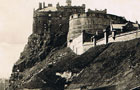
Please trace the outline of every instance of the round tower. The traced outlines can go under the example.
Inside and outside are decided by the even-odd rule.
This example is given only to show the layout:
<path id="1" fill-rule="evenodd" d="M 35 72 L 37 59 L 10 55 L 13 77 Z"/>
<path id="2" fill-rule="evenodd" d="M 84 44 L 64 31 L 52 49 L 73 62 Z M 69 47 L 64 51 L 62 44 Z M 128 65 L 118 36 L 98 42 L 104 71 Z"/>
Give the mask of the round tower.
<path id="1" fill-rule="evenodd" d="M 66 0 L 66 2 L 67 6 L 71 6 L 71 2 L 72 4 L 71 0 Z"/>
<path id="2" fill-rule="evenodd" d="M 68 42 L 76 38 L 81 35 L 82 31 L 84 30 L 90 34 L 96 34 L 96 32 L 101 33 L 103 33 L 103 30 L 109 26 L 110 25 L 110 21 L 113 20 L 115 24 L 116 23 L 122 23 L 122 24 L 126 22 L 126 19 L 124 19 L 121 17 L 113 15 L 108 14 L 96 13 L 87 13 L 89 12 L 82 14 L 74 14 L 70 16 L 69 23 L 69 30 L 67 40 Z"/>

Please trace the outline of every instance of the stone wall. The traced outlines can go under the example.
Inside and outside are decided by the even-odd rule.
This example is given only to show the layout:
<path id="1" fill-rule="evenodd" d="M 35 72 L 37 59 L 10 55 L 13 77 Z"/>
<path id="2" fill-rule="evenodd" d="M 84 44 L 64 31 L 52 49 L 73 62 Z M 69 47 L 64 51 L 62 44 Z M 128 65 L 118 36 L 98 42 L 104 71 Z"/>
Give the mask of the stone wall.
<path id="1" fill-rule="evenodd" d="M 108 43 L 115 42 L 119 42 L 132 40 L 133 39 L 140 38 L 140 30 L 136 30 L 134 31 L 128 32 L 116 35 L 115 39 L 113 39 L 111 35 L 110 35 L 108 39 Z M 104 38 L 103 38 L 99 40 L 98 40 L 96 44 L 97 45 L 107 44 L 106 43 L 106 42 Z"/>
<path id="2" fill-rule="evenodd" d="M 83 53 L 83 34 L 81 34 L 81 35 L 74 39 L 69 41 L 68 43 L 68 47 L 70 47 L 73 51 L 74 52 L 79 55 Z"/>
<path id="3" fill-rule="evenodd" d="M 62 24 L 63 21 L 67 21 L 65 23 L 69 22 L 68 21 L 68 16 L 62 13 L 58 12 L 37 12 L 37 10 L 34 14 L 33 29 L 33 33 L 39 34 L 43 34 L 43 33 L 48 30 L 49 19 L 50 21 L 51 19 L 51 23 L 49 24 L 55 24 L 57 28 L 58 26 L 59 28 L 59 24 Z M 45 30 L 44 26 L 45 28 L 44 24 L 45 26 L 46 24 L 46 30 Z M 56 30 L 55 28 L 53 31 L 51 30 L 52 33 L 55 29 Z"/>
<path id="4" fill-rule="evenodd" d="M 58 11 L 62 12 L 66 12 L 71 13 L 71 12 L 76 13 L 82 13 L 83 12 L 84 14 L 85 10 L 85 6 L 83 5 L 81 6 L 61 6 L 57 7 Z"/>
<path id="5" fill-rule="evenodd" d="M 68 47 L 70 47 L 73 51 L 74 52 L 78 55 L 80 55 L 87 51 L 89 48 L 94 47 L 94 42 L 90 41 L 92 42 L 83 42 L 83 33 L 80 33 L 82 34 L 74 39 L 71 39 L 71 42 L 68 42 Z M 117 42 L 128 41 L 136 38 L 140 38 L 140 30 L 134 30 L 136 31 L 132 31 L 124 33 L 123 33 L 116 35 L 115 39 L 114 40 L 111 34 L 108 39 L 108 43 Z M 106 40 L 103 38 L 99 39 L 96 43 L 96 45 L 99 45 L 106 44 Z"/>
<path id="6" fill-rule="evenodd" d="M 82 53 L 86 52 L 89 48 L 93 47 L 93 42 L 85 42 L 83 45 L 83 52 Z"/>
<path id="7" fill-rule="evenodd" d="M 75 54 L 76 52 L 77 55 L 81 55 L 82 54 L 90 48 L 93 47 L 93 42 L 92 41 L 90 42 L 84 42 L 83 39 L 83 33 L 81 33 L 81 35 L 77 37 L 76 38 L 69 41 L 67 46 L 71 48 Z"/>
<path id="8" fill-rule="evenodd" d="M 70 16 L 69 25 L 69 26 L 68 41 L 70 38 L 74 38 L 80 35 L 80 33 L 84 30 L 90 33 L 94 34 L 96 31 L 100 32 L 104 31 L 102 30 L 108 27 L 106 26 L 109 26 L 111 21 L 114 23 L 119 23 L 117 24 L 121 23 L 125 23 L 126 21 L 126 19 L 122 17 L 117 16 L 108 14 L 96 13 L 90 13 L 88 12 L 84 14 L 75 14 Z"/>
<path id="9" fill-rule="evenodd" d="M 111 21 L 113 21 L 113 23 L 124 23 L 127 21 L 122 17 L 121 17 L 113 15 L 108 14 L 94 13 L 90 13 L 88 12 L 84 14 L 74 14 L 70 16 L 69 25 L 69 30 L 67 38 L 67 46 L 71 48 L 75 53 L 79 55 L 86 51 L 90 48 L 93 47 L 93 43 L 91 42 L 84 42 L 83 44 L 83 38 L 82 34 L 83 30 L 84 30 L 89 33 L 91 34 L 95 34 L 98 30 L 98 33 L 102 33 L 103 31 L 103 29 L 107 28 L 110 24 Z M 72 41 L 71 43 L 68 41 Z"/>

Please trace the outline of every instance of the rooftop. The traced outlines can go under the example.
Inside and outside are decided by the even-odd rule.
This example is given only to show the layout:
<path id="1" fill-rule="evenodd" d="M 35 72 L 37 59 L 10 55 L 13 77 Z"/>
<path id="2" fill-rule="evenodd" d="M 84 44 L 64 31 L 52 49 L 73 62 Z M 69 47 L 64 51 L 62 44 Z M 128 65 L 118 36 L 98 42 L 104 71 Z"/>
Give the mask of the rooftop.
<path id="1" fill-rule="evenodd" d="M 38 11 L 41 11 L 39 12 L 46 11 L 46 12 L 49 11 L 53 11 L 51 12 L 57 11 L 57 8 L 55 7 L 47 7 L 45 8 L 44 8 Z"/>

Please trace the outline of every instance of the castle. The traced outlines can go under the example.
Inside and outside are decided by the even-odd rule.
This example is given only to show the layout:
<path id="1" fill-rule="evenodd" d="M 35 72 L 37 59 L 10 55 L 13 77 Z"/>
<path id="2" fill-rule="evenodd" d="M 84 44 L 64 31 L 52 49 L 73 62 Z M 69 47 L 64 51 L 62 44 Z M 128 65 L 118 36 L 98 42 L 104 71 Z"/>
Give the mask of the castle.
<path id="1" fill-rule="evenodd" d="M 45 2 L 41 3 L 39 3 L 39 8 L 36 10 L 34 10 L 33 32 L 42 35 L 45 33 L 49 33 L 51 39 L 51 33 L 55 33 L 63 24 L 65 26 L 67 22 L 69 24 L 68 29 L 66 26 L 65 29 L 68 30 L 67 41 L 67 47 L 70 47 L 75 53 L 79 55 L 83 53 L 88 50 L 88 49 L 97 45 L 106 44 L 111 42 L 124 41 L 134 39 L 139 37 L 139 24 L 137 23 L 130 22 L 128 21 L 123 17 L 110 14 L 107 14 L 107 9 L 103 10 L 90 10 L 89 8 L 87 12 L 85 12 L 85 9 L 86 5 L 84 4 L 81 6 L 72 6 L 71 3 L 72 3 L 71 0 L 66 0 L 66 6 L 62 6 L 58 3 L 55 8 L 52 4 L 48 4 L 48 6 L 45 5 Z M 58 29 L 57 29 L 53 27 L 57 27 Z M 135 34 L 137 35 L 132 35 Z"/>
<path id="2" fill-rule="evenodd" d="M 110 14 L 107 13 L 107 9 L 101 10 L 92 10 L 88 9 L 86 13 L 85 10 L 86 4 L 79 6 L 72 6 L 71 0 L 66 0 L 66 6 L 61 6 L 58 2 L 55 7 L 51 4 L 45 5 L 45 2 L 39 4 L 38 9 L 34 10 L 33 18 L 33 32 L 29 38 L 28 44 L 26 45 L 24 50 L 21 54 L 20 58 L 14 65 L 10 79 L 11 90 L 15 90 L 16 88 L 25 88 L 24 90 L 32 90 L 31 88 L 42 88 L 43 86 L 47 87 L 47 83 L 49 86 L 52 84 L 60 86 L 59 82 L 64 81 L 64 78 L 67 80 L 74 76 L 78 75 L 80 74 L 76 72 L 83 72 L 83 69 L 89 67 L 90 62 L 94 60 L 92 57 L 95 57 L 104 51 L 104 55 L 106 55 L 105 51 L 105 46 L 100 46 L 104 48 L 103 50 L 93 49 L 97 54 L 92 55 L 93 51 L 90 56 L 88 61 L 84 54 L 82 57 L 77 56 L 82 54 L 92 47 L 96 47 L 98 45 L 107 44 L 113 42 L 128 41 L 136 38 L 140 38 L 140 31 L 138 22 L 132 22 L 128 21 L 123 17 Z M 85 67 L 78 70 L 75 66 L 79 65 L 83 67 L 83 63 Z M 60 71 L 54 67 L 60 64 Z M 101 63 L 101 67 L 102 66 L 106 67 L 106 65 Z M 54 83 L 49 83 L 54 78 Z M 59 80 L 58 76 L 64 77 Z M 61 71 L 62 67 L 67 68 Z M 111 50 L 109 50 L 108 55 L 110 55 Z M 62 58 L 62 63 L 63 64 L 59 63 Z M 71 68 L 76 70 L 72 72 Z M 41 89 L 32 89 L 35 90 L 43 90 Z M 108 61 L 108 62 L 112 61 L 112 58 Z M 83 58 L 83 61 L 79 64 L 79 63 Z M 110 62 L 108 65 L 107 67 L 110 67 Z M 108 59 L 103 59 L 104 62 Z M 116 67 L 116 64 L 111 67 Z M 134 51 L 130 51 L 130 56 L 132 52 Z M 74 62 L 78 60 L 76 59 L 80 60 L 78 62 Z M 71 65 L 67 64 L 71 62 Z M 109 68 L 109 71 L 113 68 Z M 118 63 L 120 63 L 121 58 L 119 61 Z M 21 90 L 23 89 L 16 89 L 17 90 Z M 68 48 L 63 48 L 67 46 Z M 119 49 L 115 47 L 114 49 Z M 96 52 L 95 50 L 100 50 Z M 119 58 L 122 56 L 120 54 Z M 25 89 L 29 87 L 30 89 Z M 66 64 L 63 62 L 67 62 Z M 72 63 L 71 61 L 72 58 Z M 98 64 L 97 67 L 98 69 Z M 64 89 L 63 85 L 62 86 Z"/>
<path id="3" fill-rule="evenodd" d="M 69 18 L 70 15 L 78 13 L 84 13 L 85 11 L 85 4 L 84 4 L 81 6 L 71 6 L 71 0 L 67 0 L 66 3 L 68 5 L 64 6 L 60 6 L 58 2 L 56 6 L 51 5 L 53 4 L 48 4 L 48 6 L 45 5 L 45 2 L 41 3 L 39 3 L 39 6 L 37 10 L 34 10 L 34 12 L 33 19 L 34 17 L 33 26 L 33 33 L 42 34 L 43 31 L 50 30 L 49 28 L 53 29 L 54 31 L 54 28 L 50 26 L 52 25 L 52 24 L 57 26 L 55 27 L 60 27 L 62 25 L 66 22 L 68 22 Z"/>

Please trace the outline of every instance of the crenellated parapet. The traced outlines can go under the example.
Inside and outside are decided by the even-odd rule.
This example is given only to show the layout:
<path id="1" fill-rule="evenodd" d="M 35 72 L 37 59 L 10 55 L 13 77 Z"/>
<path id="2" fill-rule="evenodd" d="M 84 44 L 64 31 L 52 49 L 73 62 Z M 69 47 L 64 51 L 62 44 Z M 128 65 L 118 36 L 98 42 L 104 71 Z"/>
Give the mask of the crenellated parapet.
<path id="1" fill-rule="evenodd" d="M 85 4 L 84 4 L 81 6 L 72 6 L 71 7 L 70 2 L 66 2 L 70 4 L 68 6 L 68 4 L 65 6 L 63 6 L 59 5 L 59 3 L 54 6 L 51 4 L 45 5 L 45 2 L 42 3 L 39 3 L 39 5 L 38 9 L 34 10 L 34 14 L 33 15 L 34 19 L 33 26 L 33 32 L 39 34 L 43 34 L 45 29 L 46 30 L 48 29 L 44 28 L 46 29 L 43 28 L 47 26 L 45 25 L 49 25 L 48 24 L 51 20 L 51 24 L 56 25 L 56 27 L 58 27 L 64 23 L 64 22 L 67 23 L 68 23 L 69 19 L 69 16 L 76 13 L 84 13 L 85 11 Z M 54 30 L 54 28 L 52 32 L 52 28 L 51 31 L 52 33 Z"/>
<path id="2" fill-rule="evenodd" d="M 114 22 L 115 24 L 115 20 L 120 20 L 120 23 L 125 23 L 126 21 L 127 20 L 123 17 L 115 15 L 110 14 L 98 13 L 91 12 L 88 12 L 84 13 L 74 14 L 70 16 L 70 20 L 84 18 L 97 18 L 108 19 L 112 19 Z M 118 22 L 117 21 L 117 23 L 118 23 Z"/>
<path id="3" fill-rule="evenodd" d="M 94 10 L 88 9 L 88 12 L 94 13 L 98 13 L 107 14 L 107 9 L 101 10 L 94 9 L 96 10 Z"/>
<path id="4" fill-rule="evenodd" d="M 85 11 L 85 5 L 84 4 L 81 6 L 61 6 L 57 7 L 57 10 L 60 12 L 75 13 L 84 13 Z"/>

